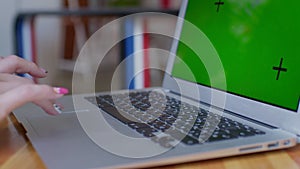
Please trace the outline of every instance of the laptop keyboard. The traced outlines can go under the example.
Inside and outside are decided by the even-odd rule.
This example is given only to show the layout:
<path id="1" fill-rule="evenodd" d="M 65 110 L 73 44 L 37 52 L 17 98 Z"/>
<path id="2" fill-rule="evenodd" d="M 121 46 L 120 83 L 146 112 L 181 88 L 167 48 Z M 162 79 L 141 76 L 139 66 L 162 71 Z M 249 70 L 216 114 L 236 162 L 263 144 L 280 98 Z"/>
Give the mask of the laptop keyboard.
<path id="1" fill-rule="evenodd" d="M 166 96 L 159 92 L 151 91 L 134 91 L 124 94 L 102 95 L 95 97 L 86 97 L 86 99 L 97 106 L 104 111 L 144 136 L 149 138 L 165 147 L 173 147 L 172 143 L 176 140 L 188 145 L 193 145 L 200 144 L 204 142 L 212 142 L 230 139 L 235 139 L 241 137 L 246 137 L 265 134 L 265 132 L 247 125 L 241 123 L 197 107 L 168 96 Z"/>

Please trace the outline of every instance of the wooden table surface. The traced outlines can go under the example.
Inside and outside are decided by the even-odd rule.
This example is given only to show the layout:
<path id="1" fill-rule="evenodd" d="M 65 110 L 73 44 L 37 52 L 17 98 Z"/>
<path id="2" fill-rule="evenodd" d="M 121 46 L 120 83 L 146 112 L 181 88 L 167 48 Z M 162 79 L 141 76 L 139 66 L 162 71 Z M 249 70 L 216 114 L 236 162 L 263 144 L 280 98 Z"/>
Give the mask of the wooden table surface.
<path id="1" fill-rule="evenodd" d="M 231 157 L 209 160 L 196 162 L 164 167 L 158 167 L 165 169 L 169 168 L 172 169 L 251 169 L 295 169 L 300 168 L 300 145 L 289 149 L 283 150 L 246 155 Z M 19 125 L 13 115 L 11 115 L 5 120 L 0 122 L 0 168 L 7 169 L 34 169 L 36 168 L 41 169 L 45 168 L 43 163 L 31 144 L 25 136 L 25 132 L 23 128 Z"/>

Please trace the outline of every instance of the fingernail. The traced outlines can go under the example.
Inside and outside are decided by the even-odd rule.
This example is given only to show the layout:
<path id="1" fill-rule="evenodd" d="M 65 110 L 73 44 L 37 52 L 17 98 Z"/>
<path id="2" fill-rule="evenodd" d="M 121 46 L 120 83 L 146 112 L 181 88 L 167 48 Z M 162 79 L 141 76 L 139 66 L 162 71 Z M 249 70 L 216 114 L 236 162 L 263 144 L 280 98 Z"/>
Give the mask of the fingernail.
<path id="1" fill-rule="evenodd" d="M 59 94 L 68 94 L 69 93 L 68 89 L 60 87 L 55 87 L 53 88 L 56 93 Z"/>
<path id="2" fill-rule="evenodd" d="M 48 73 L 48 71 L 42 68 L 40 68 L 41 71 L 45 73 Z"/>
<path id="3" fill-rule="evenodd" d="M 54 109 L 60 114 L 62 113 L 62 111 L 60 107 L 61 106 L 56 105 L 58 104 L 53 104 Z"/>

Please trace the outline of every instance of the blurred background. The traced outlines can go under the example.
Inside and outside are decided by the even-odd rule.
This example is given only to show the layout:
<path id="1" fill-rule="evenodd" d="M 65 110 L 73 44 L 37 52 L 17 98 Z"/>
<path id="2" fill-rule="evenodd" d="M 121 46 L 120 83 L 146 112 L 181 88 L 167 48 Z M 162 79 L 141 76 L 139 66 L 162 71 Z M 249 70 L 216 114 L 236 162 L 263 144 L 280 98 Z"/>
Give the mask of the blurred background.
<path id="1" fill-rule="evenodd" d="M 41 15 L 39 13 L 47 12 L 78 11 L 112 11 L 123 10 L 128 11 L 136 9 L 140 9 L 162 11 L 178 11 L 180 6 L 181 0 L 1 0 L 0 5 L 1 14 L 0 17 L 1 24 L 0 29 L 0 55 L 5 56 L 13 54 L 17 54 L 24 58 L 35 62 L 48 71 L 48 77 L 44 79 L 35 79 L 39 83 L 44 83 L 56 86 L 64 86 L 70 89 L 72 88 L 72 82 L 73 70 L 76 59 L 82 47 L 90 36 L 96 31 L 104 25 L 120 17 L 112 15 L 108 16 L 83 16 Z M 110 90 L 111 79 L 116 67 L 126 56 L 126 48 L 128 48 L 128 44 L 122 42 L 111 49 L 98 69 L 96 83 L 96 91 L 103 91 Z M 132 30 L 137 26 L 143 30 L 165 30 L 175 32 L 176 19 L 149 16 L 143 22 L 132 22 Z M 135 43 L 143 43 L 145 48 L 156 48 L 169 50 L 173 39 L 159 35 L 151 34 L 147 34 L 142 37 L 142 41 L 135 41 Z M 137 82 L 131 88 L 153 87 L 161 85 L 163 71 L 151 70 L 143 75 L 143 83 Z M 101 34 L 99 49 L 101 52 L 101 46 L 105 46 L 106 41 L 117 39 L 126 31 L 124 25 L 120 25 L 109 32 Z M 155 55 L 155 53 L 150 53 L 146 56 L 142 56 L 144 60 L 139 64 L 151 64 L 164 70 L 166 65 L 166 57 L 152 59 L 150 55 Z M 119 75 L 119 89 L 128 88 L 128 74 L 124 73 Z M 27 14 L 35 12 L 35 16 L 20 16 L 20 14 Z M 83 72 L 74 72 L 78 74 Z M 17 15 L 19 19 L 17 23 Z"/>

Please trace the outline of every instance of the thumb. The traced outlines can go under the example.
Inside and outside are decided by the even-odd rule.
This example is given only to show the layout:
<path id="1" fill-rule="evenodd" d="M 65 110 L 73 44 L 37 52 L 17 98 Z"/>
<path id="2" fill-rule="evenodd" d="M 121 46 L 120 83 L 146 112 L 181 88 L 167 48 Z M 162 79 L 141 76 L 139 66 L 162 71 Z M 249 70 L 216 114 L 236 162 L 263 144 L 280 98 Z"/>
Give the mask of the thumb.
<path id="1" fill-rule="evenodd" d="M 32 102 L 42 100 L 49 100 L 56 99 L 63 96 L 63 94 L 67 93 L 66 89 L 60 88 L 55 88 L 45 85 L 25 84 L 27 85 L 22 85 L 16 88 L 10 90 L 0 95 L 0 119 L 2 119 L 6 117 L 10 112 L 28 102 Z M 62 89 L 64 90 L 59 90 Z"/>

